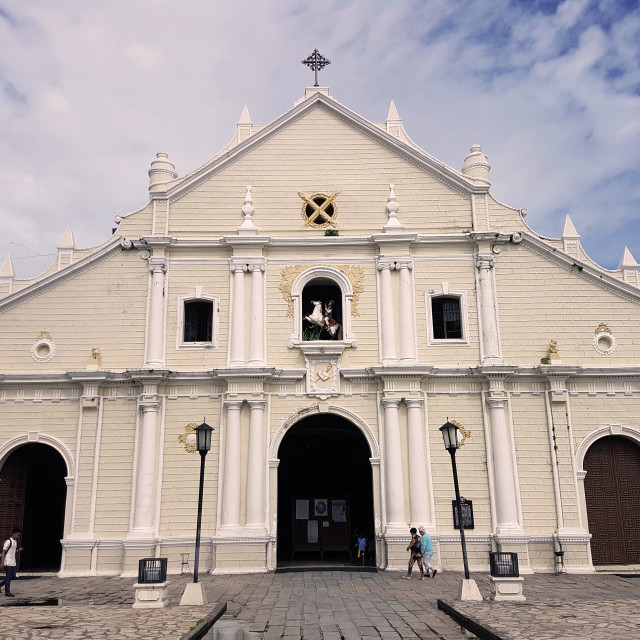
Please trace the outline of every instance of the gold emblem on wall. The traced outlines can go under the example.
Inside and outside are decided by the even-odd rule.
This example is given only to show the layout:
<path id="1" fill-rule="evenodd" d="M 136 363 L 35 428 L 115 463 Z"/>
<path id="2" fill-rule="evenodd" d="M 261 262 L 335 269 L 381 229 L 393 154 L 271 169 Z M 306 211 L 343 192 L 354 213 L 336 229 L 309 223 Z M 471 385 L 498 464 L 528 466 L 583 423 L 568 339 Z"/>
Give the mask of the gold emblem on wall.
<path id="1" fill-rule="evenodd" d="M 359 316 L 358 304 L 360 295 L 364 290 L 364 268 L 361 266 L 347 265 L 330 265 L 341 271 L 350 281 L 353 291 L 353 296 L 351 304 L 351 316 Z M 325 265 L 292 265 L 283 267 L 281 271 L 281 281 L 279 287 L 285 300 L 288 305 L 287 316 L 293 317 L 293 301 L 291 295 L 291 291 L 293 283 L 300 273 L 306 270 Z"/>
<path id="2" fill-rule="evenodd" d="M 461 447 L 465 444 L 467 438 L 471 437 L 471 432 L 465 428 L 462 424 L 455 420 L 450 420 L 451 424 L 457 427 L 457 428 L 461 433 L 463 437 L 462 440 L 459 441 L 458 446 Z"/>
<path id="3" fill-rule="evenodd" d="M 183 444 L 186 452 L 192 453 L 197 451 L 195 428 L 198 426 L 196 423 L 190 423 L 186 425 L 185 430 L 178 438 L 178 441 Z"/>
<path id="4" fill-rule="evenodd" d="M 300 191 L 298 195 L 303 199 L 302 210 L 302 216 L 305 221 L 305 226 L 311 226 L 321 228 L 329 226 L 335 226 L 335 220 L 337 216 L 337 208 L 334 200 L 339 195 L 339 191 L 329 195 L 318 193 L 308 196 Z"/>

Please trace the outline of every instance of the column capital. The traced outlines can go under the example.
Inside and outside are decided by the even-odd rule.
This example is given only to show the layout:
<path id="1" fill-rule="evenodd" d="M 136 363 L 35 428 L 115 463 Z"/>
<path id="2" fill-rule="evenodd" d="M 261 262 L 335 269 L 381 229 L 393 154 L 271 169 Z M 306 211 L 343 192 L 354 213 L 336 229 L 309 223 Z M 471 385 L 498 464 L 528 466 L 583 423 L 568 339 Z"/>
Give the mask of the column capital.
<path id="1" fill-rule="evenodd" d="M 249 267 L 245 264 L 242 265 L 238 264 L 232 264 L 231 263 L 230 268 L 231 273 L 247 272 Z"/>
<path id="2" fill-rule="evenodd" d="M 478 270 L 489 270 L 493 268 L 495 264 L 495 257 L 491 254 L 475 254 L 475 265 Z"/>
<path id="3" fill-rule="evenodd" d="M 422 407 L 424 403 L 424 399 L 422 398 L 404 398 L 405 405 L 409 408 L 420 408 Z"/>
<path id="4" fill-rule="evenodd" d="M 143 400 L 138 404 L 143 413 L 149 413 L 153 412 L 157 413 L 160 408 L 160 402 L 153 400 Z"/>
<path id="5" fill-rule="evenodd" d="M 377 270 L 380 271 L 387 270 L 392 271 L 395 267 L 395 263 L 390 261 L 378 261 L 377 266 Z"/>
<path id="6" fill-rule="evenodd" d="M 490 408 L 504 408 L 508 400 L 507 396 L 489 396 L 485 399 Z"/>
<path id="7" fill-rule="evenodd" d="M 399 271 L 403 269 L 413 270 L 413 260 L 407 259 L 405 260 L 400 260 L 395 262 L 395 269 Z"/>
<path id="8" fill-rule="evenodd" d="M 150 273 L 154 274 L 159 273 L 166 273 L 167 269 L 166 259 L 164 257 L 158 258 L 150 257 L 148 260 L 148 265 Z"/>
<path id="9" fill-rule="evenodd" d="M 258 409 L 263 409 L 266 405 L 266 400 L 262 399 L 258 400 L 247 400 L 247 402 L 251 410 Z"/>
<path id="10" fill-rule="evenodd" d="M 240 409 L 244 401 L 242 400 L 225 400 L 224 405 L 226 408 L 231 409 Z"/>
<path id="11" fill-rule="evenodd" d="M 394 407 L 398 407 L 402 399 L 398 398 L 382 398 L 381 401 L 384 407 Z"/>
<path id="12" fill-rule="evenodd" d="M 248 266 L 248 271 L 253 272 L 259 271 L 261 272 L 265 272 L 266 268 L 264 264 L 262 263 L 250 263 Z"/>

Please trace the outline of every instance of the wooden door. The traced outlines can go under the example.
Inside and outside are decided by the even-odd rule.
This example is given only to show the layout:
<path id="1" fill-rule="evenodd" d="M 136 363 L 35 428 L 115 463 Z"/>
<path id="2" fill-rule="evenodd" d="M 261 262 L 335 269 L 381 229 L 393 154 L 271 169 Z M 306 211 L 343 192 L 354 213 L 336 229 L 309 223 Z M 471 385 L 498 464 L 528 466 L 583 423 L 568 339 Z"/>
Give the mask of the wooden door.
<path id="1" fill-rule="evenodd" d="M 8 458 L 0 471 L 0 537 L 3 543 L 11 535 L 13 528 L 22 528 L 23 522 L 25 498 L 26 476 L 27 471 L 25 463 L 24 447 L 15 452 Z"/>
<path id="2" fill-rule="evenodd" d="M 591 545 L 593 564 L 640 564 L 640 447 L 624 437 L 612 436 L 597 440 L 588 450 L 584 460 L 585 478 L 585 492 L 590 533 L 592 534 Z"/>

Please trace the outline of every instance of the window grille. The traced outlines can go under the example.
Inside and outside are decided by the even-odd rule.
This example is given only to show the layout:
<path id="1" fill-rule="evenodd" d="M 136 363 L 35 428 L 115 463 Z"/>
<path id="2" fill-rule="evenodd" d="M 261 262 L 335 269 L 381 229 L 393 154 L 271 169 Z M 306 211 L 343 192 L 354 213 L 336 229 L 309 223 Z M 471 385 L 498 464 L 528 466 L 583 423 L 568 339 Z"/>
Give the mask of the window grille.
<path id="1" fill-rule="evenodd" d="M 460 298 L 454 297 L 438 297 L 432 299 L 431 304 L 432 308 L 433 328 L 433 335 L 434 339 L 462 339 L 462 328 Z"/>

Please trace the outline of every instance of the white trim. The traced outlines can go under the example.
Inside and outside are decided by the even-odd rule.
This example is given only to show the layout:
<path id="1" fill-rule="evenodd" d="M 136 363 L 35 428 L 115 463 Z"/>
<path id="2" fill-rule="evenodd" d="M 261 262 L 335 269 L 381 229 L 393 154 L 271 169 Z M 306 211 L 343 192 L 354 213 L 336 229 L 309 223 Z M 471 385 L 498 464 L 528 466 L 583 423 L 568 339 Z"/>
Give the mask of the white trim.
<path id="1" fill-rule="evenodd" d="M 35 442 L 48 445 L 57 451 L 61 456 L 65 463 L 67 471 L 65 477 L 75 479 L 76 470 L 73 458 L 68 448 L 59 440 L 52 436 L 37 432 L 37 440 L 30 438 L 28 433 L 18 436 L 4 443 L 0 448 L 0 468 L 3 466 L 7 459 L 15 450 L 24 445 Z"/>
<path id="2" fill-rule="evenodd" d="M 353 289 L 349 278 L 339 269 L 328 266 L 321 265 L 319 266 L 311 266 L 298 275 L 292 284 L 291 296 L 294 308 L 293 319 L 293 329 L 288 344 L 289 348 L 297 347 L 310 342 L 302 340 L 302 319 L 303 315 L 302 304 L 302 294 L 304 289 L 309 282 L 318 278 L 325 278 L 333 281 L 340 290 L 342 299 L 342 316 L 341 320 L 344 340 L 326 341 L 332 345 L 356 346 L 357 341 L 351 330 L 351 310 L 353 295 Z"/>
<path id="3" fill-rule="evenodd" d="M 430 290 L 425 291 L 425 302 L 427 325 L 427 344 L 430 346 L 454 346 L 469 345 L 468 305 L 467 298 L 467 292 L 464 290 L 456 290 L 450 289 L 445 293 L 442 288 Z M 437 339 L 433 337 L 433 324 L 432 299 L 442 297 L 458 298 L 460 305 L 460 310 L 462 334 L 462 339 Z"/>
<path id="4" fill-rule="evenodd" d="M 575 457 L 578 467 L 577 474 L 586 474 L 584 467 L 584 458 L 591 445 L 601 438 L 614 435 L 623 436 L 633 441 L 640 446 L 640 430 L 629 427 L 619 424 L 609 424 L 601 428 L 592 432 L 582 440 L 576 451 Z"/>
<path id="5" fill-rule="evenodd" d="M 219 347 L 219 325 L 220 303 L 220 296 L 212 294 L 206 294 L 197 290 L 192 294 L 186 294 L 177 296 L 177 318 L 176 341 L 176 350 L 200 350 L 215 349 Z M 186 303 L 199 300 L 207 301 L 212 303 L 212 332 L 211 341 L 193 342 L 184 342 L 184 308 Z"/>

